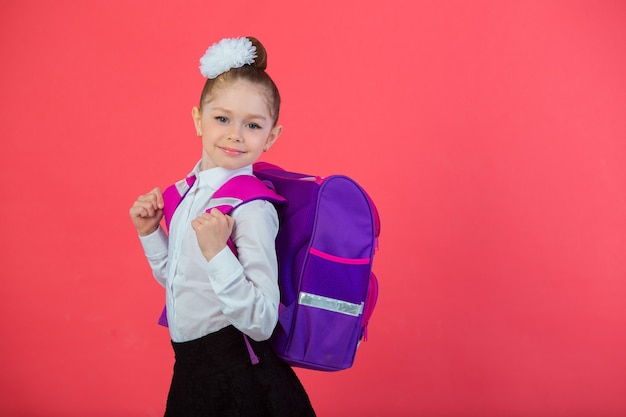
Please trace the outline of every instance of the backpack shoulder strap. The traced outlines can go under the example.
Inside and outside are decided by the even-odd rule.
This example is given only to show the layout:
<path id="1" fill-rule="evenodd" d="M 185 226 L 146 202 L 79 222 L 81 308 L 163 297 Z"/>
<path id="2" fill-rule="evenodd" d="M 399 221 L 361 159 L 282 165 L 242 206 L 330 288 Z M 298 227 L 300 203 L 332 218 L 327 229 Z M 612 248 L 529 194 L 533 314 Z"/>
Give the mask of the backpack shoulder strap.
<path id="1" fill-rule="evenodd" d="M 286 199 L 276 193 L 271 184 L 263 181 L 252 175 L 241 175 L 232 178 L 220 187 L 214 194 L 209 203 L 209 206 L 206 211 L 216 208 L 226 215 L 232 212 L 236 207 L 254 200 L 266 200 L 276 205 L 286 203 Z M 195 183 L 196 177 L 194 174 L 167 187 L 163 193 L 164 204 L 163 211 L 166 227 L 169 228 L 172 217 L 176 209 L 191 187 Z M 229 239 L 229 245 L 234 252 L 237 253 L 231 241 Z"/>
<path id="2" fill-rule="evenodd" d="M 286 202 L 286 199 L 276 193 L 270 184 L 264 182 L 252 175 L 241 175 L 232 178 L 219 188 L 214 194 L 211 200 L 209 209 L 216 208 L 226 214 L 230 212 L 236 207 L 254 200 L 265 200 L 275 204 L 281 204 Z"/>
<path id="3" fill-rule="evenodd" d="M 163 211 L 165 222 L 168 229 L 172 217 L 176 209 L 195 181 L 197 176 L 192 175 L 179 181 L 167 187 L 163 193 L 164 204 Z"/>
<path id="4" fill-rule="evenodd" d="M 255 200 L 262 199 L 277 204 L 285 203 L 286 199 L 276 193 L 269 183 L 264 182 L 252 175 L 241 175 L 232 178 L 223 185 L 214 193 L 207 211 L 213 208 L 217 208 L 226 215 L 239 205 Z M 163 193 L 164 203 L 163 211 L 166 225 L 168 228 L 172 217 L 176 209 L 191 187 L 195 183 L 196 177 L 194 174 L 167 187 Z"/>
<path id="5" fill-rule="evenodd" d="M 246 203 L 256 200 L 265 200 L 275 204 L 281 204 L 286 202 L 286 199 L 279 195 L 265 183 L 253 175 L 241 175 L 232 178 L 220 187 L 213 195 L 209 203 L 210 204 L 206 211 L 209 212 L 212 208 L 216 208 L 225 214 L 229 214 L 236 208 Z M 239 255 L 236 247 L 231 239 L 226 242 L 235 255 Z"/>

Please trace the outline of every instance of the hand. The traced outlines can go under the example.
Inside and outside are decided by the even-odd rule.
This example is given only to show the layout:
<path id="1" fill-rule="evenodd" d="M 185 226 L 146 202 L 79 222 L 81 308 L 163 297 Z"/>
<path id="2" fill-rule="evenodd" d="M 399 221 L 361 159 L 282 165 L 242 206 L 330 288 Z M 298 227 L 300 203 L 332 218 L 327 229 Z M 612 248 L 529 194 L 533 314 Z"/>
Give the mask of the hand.
<path id="1" fill-rule="evenodd" d="M 145 236 L 156 231 L 163 216 L 163 207 L 164 205 L 162 193 L 159 188 L 155 188 L 146 194 L 139 196 L 130 209 L 130 217 L 140 236 Z"/>
<path id="2" fill-rule="evenodd" d="M 209 213 L 204 213 L 192 221 L 191 225 L 195 232 L 199 246 L 205 258 L 209 261 L 226 246 L 235 222 L 231 216 L 222 214 L 218 209 L 213 208 Z"/>

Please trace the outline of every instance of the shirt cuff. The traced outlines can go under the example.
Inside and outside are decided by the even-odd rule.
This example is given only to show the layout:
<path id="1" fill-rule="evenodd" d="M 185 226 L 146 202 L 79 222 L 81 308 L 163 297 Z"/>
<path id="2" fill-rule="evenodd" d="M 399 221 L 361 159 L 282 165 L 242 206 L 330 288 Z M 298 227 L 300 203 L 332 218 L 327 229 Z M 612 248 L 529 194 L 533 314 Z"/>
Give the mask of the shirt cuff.
<path id="1" fill-rule="evenodd" d="M 167 253 L 168 249 L 168 237 L 165 232 L 161 227 L 158 227 L 156 231 L 148 235 L 143 236 L 139 236 L 140 241 L 145 252 L 146 256 L 157 256 L 164 253 Z"/>

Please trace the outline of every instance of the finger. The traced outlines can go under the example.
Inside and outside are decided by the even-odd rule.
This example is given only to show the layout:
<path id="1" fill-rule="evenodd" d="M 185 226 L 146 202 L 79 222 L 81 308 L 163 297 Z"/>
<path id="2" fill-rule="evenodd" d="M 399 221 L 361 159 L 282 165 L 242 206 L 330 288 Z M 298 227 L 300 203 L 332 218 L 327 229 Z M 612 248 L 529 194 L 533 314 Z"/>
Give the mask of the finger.
<path id="1" fill-rule="evenodd" d="M 160 189 L 156 188 L 146 194 L 139 196 L 137 200 L 139 202 L 147 203 L 151 204 L 155 211 L 163 208 L 164 203 L 163 202 L 163 198 Z"/>
<path id="2" fill-rule="evenodd" d="M 162 208 L 163 206 L 162 199 L 162 195 L 159 190 L 160 189 L 156 188 L 152 190 L 146 195 L 146 200 L 151 204 L 154 210 L 158 210 Z"/>
<path id="3" fill-rule="evenodd" d="M 139 205 L 143 207 L 149 207 L 155 210 L 157 209 L 154 197 L 149 194 L 139 196 L 135 204 Z"/>
<path id="4" fill-rule="evenodd" d="M 197 219 L 202 222 L 205 223 L 212 220 L 214 218 L 208 213 L 204 212 L 195 219 Z"/>
<path id="5" fill-rule="evenodd" d="M 216 208 L 212 208 L 209 213 L 212 216 L 219 219 L 220 218 L 224 217 L 224 215 L 220 210 Z"/>
<path id="6" fill-rule="evenodd" d="M 153 204 L 149 201 L 138 201 L 132 206 L 137 210 L 133 211 L 140 217 L 150 217 L 154 216 L 156 212 L 155 211 Z"/>
<path id="7" fill-rule="evenodd" d="M 158 209 L 162 209 L 164 206 L 164 200 L 163 195 L 160 189 L 161 188 L 156 187 L 156 188 L 152 190 L 156 198 L 156 206 Z"/>
<path id="8" fill-rule="evenodd" d="M 134 205 L 130 208 L 129 212 L 131 217 L 145 217 L 143 213 L 144 213 L 145 209 L 144 211 L 143 207 L 142 207 Z"/>

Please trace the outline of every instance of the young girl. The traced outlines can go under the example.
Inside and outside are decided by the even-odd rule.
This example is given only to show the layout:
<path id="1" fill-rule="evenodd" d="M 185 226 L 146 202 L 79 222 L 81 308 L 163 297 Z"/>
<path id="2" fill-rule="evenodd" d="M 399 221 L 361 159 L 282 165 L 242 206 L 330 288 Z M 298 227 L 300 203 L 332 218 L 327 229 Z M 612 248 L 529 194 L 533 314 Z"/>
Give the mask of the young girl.
<path id="1" fill-rule="evenodd" d="M 273 354 L 266 341 L 271 335 L 278 319 L 279 292 L 277 280 L 277 264 L 274 241 L 279 228 L 277 212 L 271 203 L 260 200 L 241 205 L 228 216 L 215 209 L 205 212 L 213 193 L 230 178 L 240 175 L 252 175 L 252 164 L 276 142 L 283 128 L 277 124 L 280 102 L 278 90 L 266 71 L 266 51 L 259 41 L 253 38 L 224 39 L 211 46 L 200 60 L 201 73 L 208 78 L 202 92 L 199 106 L 191 110 L 197 134 L 202 140 L 202 157 L 191 173 L 198 177 L 172 216 L 168 235 L 159 225 L 163 215 L 163 195 L 158 187 L 139 197 L 129 211 L 155 278 L 166 290 L 167 317 L 175 358 L 174 372 L 167 401 L 165 416 L 273 416 L 315 416 L 308 397 L 294 371 Z M 260 360 L 256 365 L 251 361 L 247 342 Z M 226 244 L 229 236 L 237 248 L 237 257 Z"/>

